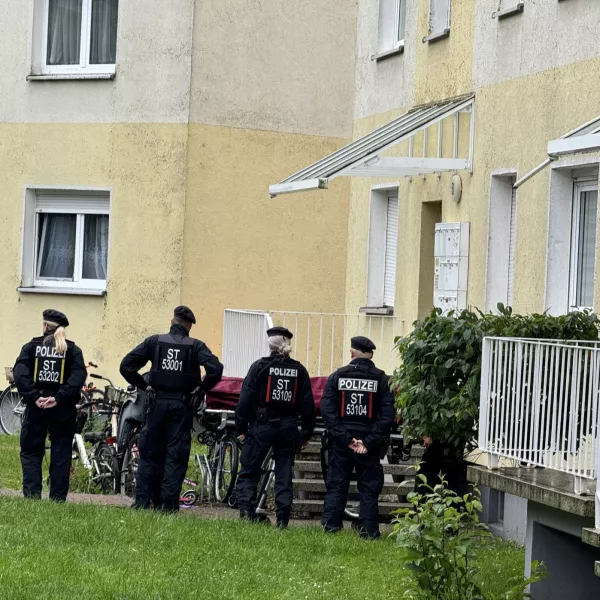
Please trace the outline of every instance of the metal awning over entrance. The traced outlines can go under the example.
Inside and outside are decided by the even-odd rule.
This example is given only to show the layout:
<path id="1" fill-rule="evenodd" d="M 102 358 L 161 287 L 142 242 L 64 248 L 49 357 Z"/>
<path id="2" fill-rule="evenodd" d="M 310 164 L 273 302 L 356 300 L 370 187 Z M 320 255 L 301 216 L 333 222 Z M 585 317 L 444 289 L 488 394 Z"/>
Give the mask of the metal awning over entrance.
<path id="1" fill-rule="evenodd" d="M 472 169 L 474 130 L 474 95 L 469 95 L 424 106 L 414 109 L 383 126 L 343 147 L 324 158 L 294 174 L 269 188 L 271 196 L 287 193 L 318 189 L 327 189 L 329 180 L 339 176 L 382 177 L 380 178 L 406 177 L 466 169 Z M 428 128 L 438 123 L 438 151 L 436 157 L 426 156 L 427 142 L 424 146 L 423 157 L 412 156 L 412 145 L 408 156 L 403 157 L 395 156 L 381 157 L 380 153 L 412 137 L 419 131 L 423 131 L 426 137 Z M 471 117 L 470 127 L 469 154 L 466 158 L 458 158 L 458 141 L 459 129 L 458 116 L 460 112 L 469 112 Z M 454 131 L 454 150 L 452 158 L 442 158 L 442 130 L 441 121 L 455 114 Z"/>
<path id="2" fill-rule="evenodd" d="M 585 152 L 600 151 L 600 116 L 592 120 L 581 125 L 572 131 L 555 140 L 549 140 L 547 150 L 548 158 L 517 181 L 515 183 L 513 187 L 517 188 L 544 169 L 554 161 L 566 155 Z"/>

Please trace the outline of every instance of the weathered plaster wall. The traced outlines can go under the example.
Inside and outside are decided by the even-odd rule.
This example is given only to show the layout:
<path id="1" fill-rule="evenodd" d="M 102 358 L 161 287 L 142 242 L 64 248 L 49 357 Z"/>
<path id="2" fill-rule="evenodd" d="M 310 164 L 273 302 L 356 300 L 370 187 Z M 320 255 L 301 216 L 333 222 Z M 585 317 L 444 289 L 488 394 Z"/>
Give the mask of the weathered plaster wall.
<path id="1" fill-rule="evenodd" d="M 328 191 L 283 196 L 270 199 L 267 185 L 331 152 L 344 143 L 340 139 L 197 125 L 190 125 L 188 181 L 183 262 L 182 301 L 197 309 L 202 323 L 198 328 L 212 346 L 219 349 L 221 343 L 223 308 L 245 308 L 283 310 L 342 311 L 344 302 L 346 262 L 348 183 L 341 179 L 332 182 Z"/>

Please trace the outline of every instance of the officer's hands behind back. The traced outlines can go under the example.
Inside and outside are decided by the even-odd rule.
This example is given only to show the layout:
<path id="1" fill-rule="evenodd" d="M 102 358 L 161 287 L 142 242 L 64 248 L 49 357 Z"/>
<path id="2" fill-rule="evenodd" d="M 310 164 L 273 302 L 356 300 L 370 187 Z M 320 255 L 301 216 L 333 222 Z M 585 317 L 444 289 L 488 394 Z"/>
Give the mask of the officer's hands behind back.
<path id="1" fill-rule="evenodd" d="M 368 450 L 367 449 L 362 440 L 358 440 L 354 438 L 353 439 L 351 443 L 348 447 L 356 453 L 359 454 L 366 454 Z"/>
<path id="2" fill-rule="evenodd" d="M 54 397 L 40 397 L 35 403 L 38 408 L 44 409 L 56 407 L 57 403 Z"/>

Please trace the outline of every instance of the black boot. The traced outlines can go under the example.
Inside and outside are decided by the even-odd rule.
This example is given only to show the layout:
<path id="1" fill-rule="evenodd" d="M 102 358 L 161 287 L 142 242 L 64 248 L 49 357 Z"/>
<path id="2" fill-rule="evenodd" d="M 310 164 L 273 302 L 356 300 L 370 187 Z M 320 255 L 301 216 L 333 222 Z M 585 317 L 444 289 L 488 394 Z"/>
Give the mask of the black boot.
<path id="1" fill-rule="evenodd" d="M 254 521 L 255 519 L 255 515 L 253 512 L 244 510 L 240 510 L 240 519 L 243 520 L 250 521 Z"/>
<path id="2" fill-rule="evenodd" d="M 271 521 L 270 520 L 266 515 L 262 513 L 255 514 L 254 521 L 256 523 L 266 524 L 271 525 Z"/>

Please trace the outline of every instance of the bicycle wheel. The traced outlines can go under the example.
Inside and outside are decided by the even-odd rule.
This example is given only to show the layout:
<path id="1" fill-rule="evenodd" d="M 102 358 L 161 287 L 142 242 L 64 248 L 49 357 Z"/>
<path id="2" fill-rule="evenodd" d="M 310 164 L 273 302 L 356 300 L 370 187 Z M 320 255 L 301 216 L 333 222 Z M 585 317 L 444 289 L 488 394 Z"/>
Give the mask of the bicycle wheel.
<path id="1" fill-rule="evenodd" d="M 7 387 L 2 393 L 0 397 L 0 426 L 4 432 L 9 435 L 15 435 L 20 433 L 23 418 L 25 410 L 25 406 L 22 402 L 15 385 L 14 384 Z"/>
<path id="2" fill-rule="evenodd" d="M 239 453 L 237 442 L 232 436 L 226 436 L 219 445 L 220 449 L 217 464 L 215 480 L 215 496 L 218 502 L 227 502 L 234 489 L 237 477 Z"/>
<path id="3" fill-rule="evenodd" d="M 121 490 L 124 495 L 133 498 L 135 497 L 136 483 L 136 479 L 139 462 L 139 451 L 138 447 L 139 443 L 139 434 L 135 433 L 130 439 L 124 454 L 121 469 Z"/>
<path id="4" fill-rule="evenodd" d="M 274 508 L 274 465 L 273 450 L 270 449 L 261 466 L 261 474 L 257 488 L 257 498 L 256 513 L 265 513 Z"/>
<path id="5" fill-rule="evenodd" d="M 102 494 L 117 494 L 119 490 L 119 471 L 117 458 L 113 448 L 104 443 L 100 443 L 94 449 L 92 461 L 93 468 L 92 475 L 92 479 L 96 486 L 100 489 Z"/>

